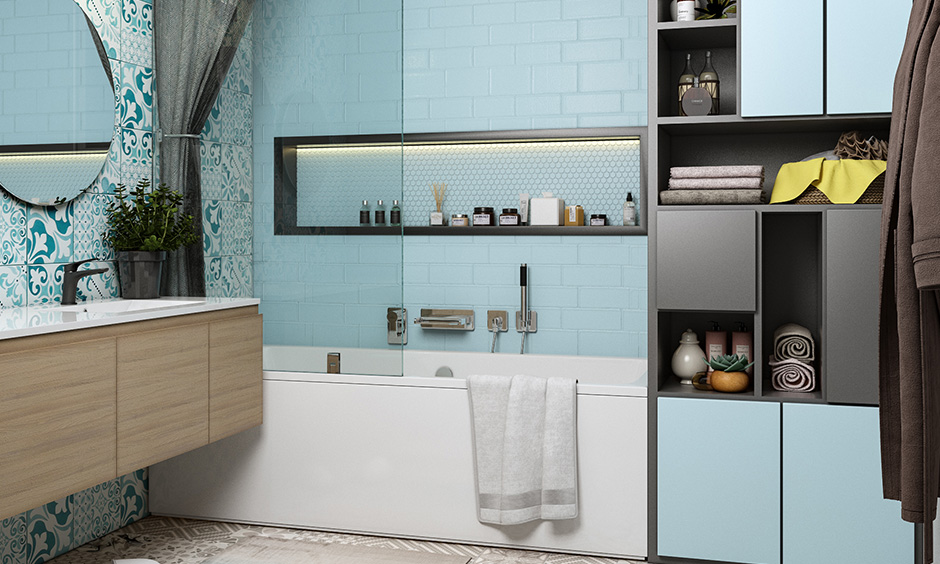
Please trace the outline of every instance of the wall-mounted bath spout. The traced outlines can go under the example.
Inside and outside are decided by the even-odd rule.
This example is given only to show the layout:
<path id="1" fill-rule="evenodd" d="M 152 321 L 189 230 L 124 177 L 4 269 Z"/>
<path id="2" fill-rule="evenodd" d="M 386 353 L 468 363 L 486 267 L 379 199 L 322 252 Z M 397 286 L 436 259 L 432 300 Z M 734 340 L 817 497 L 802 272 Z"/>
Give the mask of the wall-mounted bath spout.
<path id="1" fill-rule="evenodd" d="M 520 354 L 524 354 L 526 337 L 526 333 L 533 333 L 537 331 L 537 313 L 529 310 L 528 301 L 528 286 L 527 284 L 528 272 L 527 264 L 523 263 L 520 269 L 521 309 L 516 312 L 516 326 L 517 332 L 522 332 L 522 341 L 520 349 Z"/>
<path id="2" fill-rule="evenodd" d="M 421 309 L 421 316 L 414 319 L 414 323 L 421 326 L 424 329 L 437 329 L 470 331 L 474 331 L 474 310 L 435 309 Z"/>
<path id="3" fill-rule="evenodd" d="M 494 354 L 497 337 L 500 332 L 508 331 L 508 312 L 504 310 L 487 310 L 487 326 L 489 331 L 493 332 L 493 339 L 490 352 Z"/>
<path id="4" fill-rule="evenodd" d="M 407 344 L 407 309 L 403 308 L 390 308 L 387 309 L 387 343 L 390 345 L 402 345 Z"/>

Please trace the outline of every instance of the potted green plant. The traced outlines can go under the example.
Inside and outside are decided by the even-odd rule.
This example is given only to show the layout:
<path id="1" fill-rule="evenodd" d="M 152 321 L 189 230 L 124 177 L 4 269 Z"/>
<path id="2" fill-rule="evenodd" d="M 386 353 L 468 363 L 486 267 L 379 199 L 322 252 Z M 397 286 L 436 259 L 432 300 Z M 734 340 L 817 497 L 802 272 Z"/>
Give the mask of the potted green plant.
<path id="1" fill-rule="evenodd" d="M 722 19 L 730 17 L 736 17 L 737 8 L 736 4 L 736 0 L 706 0 L 703 8 L 696 7 L 696 12 L 699 14 L 696 19 L 700 20 L 707 19 Z"/>
<path id="2" fill-rule="evenodd" d="M 180 213 L 183 195 L 162 183 L 153 189 L 148 179 L 141 179 L 133 190 L 128 190 L 125 185 L 119 185 L 115 191 L 115 198 L 106 208 L 108 228 L 104 235 L 105 239 L 115 252 L 122 297 L 132 299 L 159 298 L 163 263 L 167 253 L 198 241 L 194 216 Z"/>

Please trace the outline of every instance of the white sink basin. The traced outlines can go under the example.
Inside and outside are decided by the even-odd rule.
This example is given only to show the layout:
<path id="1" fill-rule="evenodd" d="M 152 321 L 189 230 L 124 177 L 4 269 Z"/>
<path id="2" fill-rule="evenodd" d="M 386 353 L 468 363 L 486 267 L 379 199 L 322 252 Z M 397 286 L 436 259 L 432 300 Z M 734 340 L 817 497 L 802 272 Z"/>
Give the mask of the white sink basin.
<path id="1" fill-rule="evenodd" d="M 55 309 L 63 312 L 86 313 L 103 313 L 110 314 L 135 313 L 182 306 L 194 306 L 202 304 L 205 300 L 185 300 L 159 299 L 123 300 L 92 301 L 81 304 L 61 306 Z"/>

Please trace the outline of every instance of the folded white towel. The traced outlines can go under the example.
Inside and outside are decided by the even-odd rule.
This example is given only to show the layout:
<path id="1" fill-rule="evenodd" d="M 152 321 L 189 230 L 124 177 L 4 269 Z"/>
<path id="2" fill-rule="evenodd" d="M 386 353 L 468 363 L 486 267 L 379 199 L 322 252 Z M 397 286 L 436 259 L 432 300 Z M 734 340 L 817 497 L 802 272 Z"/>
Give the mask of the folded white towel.
<path id="1" fill-rule="evenodd" d="M 704 166 L 670 167 L 670 176 L 673 178 L 717 178 L 740 177 L 756 177 L 763 178 L 764 174 L 764 167 L 761 165 L 720 165 L 716 166 Z"/>
<path id="2" fill-rule="evenodd" d="M 542 378 L 518 375 L 513 377 L 491 376 L 469 376 L 468 381 L 471 413 L 479 521 L 484 523 L 517 524 L 539 519 L 569 519 L 577 517 L 576 400 L 576 380 L 567 378 Z"/>
<path id="3" fill-rule="evenodd" d="M 757 177 L 730 177 L 726 178 L 670 178 L 668 181 L 668 189 L 673 190 L 678 189 L 682 190 L 707 189 L 761 189 L 763 186 L 763 178 Z"/>
<path id="4" fill-rule="evenodd" d="M 119 559 L 117 560 L 112 560 L 112 564 L 160 564 L 154 560 L 148 559 Z"/>
<path id="5" fill-rule="evenodd" d="M 786 359 L 778 360 L 772 354 L 769 360 L 772 375 L 771 379 L 773 387 L 778 391 L 801 392 L 809 392 L 815 390 L 815 368 L 809 364 L 795 359 Z"/>
<path id="6" fill-rule="evenodd" d="M 789 323 L 781 326 L 775 330 L 773 339 L 774 345 L 773 355 L 779 360 L 795 359 L 807 362 L 814 361 L 814 341 L 809 329 L 794 323 Z"/>

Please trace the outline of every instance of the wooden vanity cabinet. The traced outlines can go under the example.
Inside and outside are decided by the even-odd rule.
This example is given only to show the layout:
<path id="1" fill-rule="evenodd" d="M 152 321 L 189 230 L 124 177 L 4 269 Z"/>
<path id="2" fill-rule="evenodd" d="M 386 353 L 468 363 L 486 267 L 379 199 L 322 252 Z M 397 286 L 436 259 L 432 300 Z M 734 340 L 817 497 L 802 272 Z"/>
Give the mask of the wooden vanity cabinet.
<path id="1" fill-rule="evenodd" d="M 0 340 L 0 520 L 258 425 L 262 423 L 262 320 L 256 305 L 18 338 Z"/>

